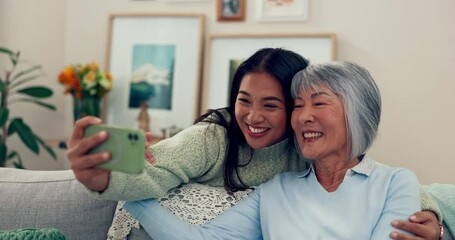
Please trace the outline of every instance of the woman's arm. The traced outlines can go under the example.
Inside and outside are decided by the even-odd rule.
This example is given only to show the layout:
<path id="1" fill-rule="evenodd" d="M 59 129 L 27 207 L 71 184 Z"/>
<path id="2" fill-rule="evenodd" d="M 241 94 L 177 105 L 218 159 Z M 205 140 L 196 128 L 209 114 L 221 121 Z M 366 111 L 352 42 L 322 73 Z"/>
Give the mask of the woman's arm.
<path id="1" fill-rule="evenodd" d="M 408 221 L 401 220 L 397 220 L 391 223 L 395 228 L 411 233 L 411 234 L 396 231 L 391 235 L 392 239 L 399 240 L 407 240 L 417 239 L 434 240 L 438 240 L 440 235 L 440 227 L 439 222 L 442 222 L 442 214 L 437 204 L 422 185 L 420 188 L 421 203 L 422 211 L 416 213 L 411 216 Z"/>
<path id="2" fill-rule="evenodd" d="M 160 197 L 164 195 L 171 189 L 190 180 L 213 171 L 217 171 L 222 168 L 222 164 L 225 156 L 225 129 L 219 125 L 202 123 L 191 126 L 171 138 L 162 141 L 154 145 L 149 148 L 156 162 L 152 163 L 146 160 L 145 170 L 139 174 L 129 174 L 112 171 L 109 176 L 109 183 L 107 189 L 101 193 L 94 191 L 89 192 L 95 197 L 102 199 L 127 201 Z"/>
<path id="3" fill-rule="evenodd" d="M 181 220 L 161 206 L 156 200 L 147 200 L 131 202 L 126 202 L 123 207 L 134 217 L 139 221 L 149 235 L 154 239 L 160 240 L 161 239 L 167 240 L 178 239 L 246 239 L 262 239 L 261 229 L 259 217 L 259 196 L 255 190 L 250 196 L 240 202 L 235 206 L 227 210 L 222 214 L 213 220 L 203 225 L 191 225 Z"/>
<path id="4" fill-rule="evenodd" d="M 455 206 L 455 185 L 445 184 L 432 184 L 428 186 L 422 186 L 422 197 L 424 193 L 429 196 L 432 200 L 437 203 L 438 211 L 433 210 L 420 212 L 415 214 L 415 218 L 411 218 L 411 222 L 401 221 L 396 221 L 395 223 L 399 229 L 407 230 L 414 233 L 422 239 L 440 239 L 441 233 L 441 227 L 440 222 L 442 222 L 442 216 L 438 215 L 438 219 L 436 219 L 435 213 L 439 212 L 444 214 L 444 220 L 448 228 L 451 226 L 455 226 L 455 224 L 450 225 L 446 222 L 450 219 L 455 219 L 454 217 L 450 218 L 450 212 L 455 217 L 455 211 L 453 211 L 453 206 Z M 399 234 L 393 239 L 416 239 L 404 234 Z M 449 230 L 444 228 L 444 234 L 449 234 Z M 424 206 L 422 206 L 423 210 Z"/>
<path id="5" fill-rule="evenodd" d="M 416 213 L 409 218 L 409 221 L 397 220 L 392 222 L 392 225 L 396 228 L 414 234 L 415 236 L 406 233 L 395 231 L 391 234 L 392 239 L 399 240 L 418 240 L 422 239 L 429 240 L 440 240 L 441 231 L 440 226 L 435 214 L 431 211 L 422 211 Z"/>
<path id="6" fill-rule="evenodd" d="M 419 184 L 417 178 L 414 173 L 406 169 L 400 169 L 395 174 L 391 180 L 387 193 L 387 197 L 380 217 L 373 231 L 370 239 L 389 239 L 389 236 L 393 230 L 391 223 L 394 219 L 399 219 L 403 220 L 408 218 L 408 216 L 417 211 L 420 210 L 420 197 Z"/>

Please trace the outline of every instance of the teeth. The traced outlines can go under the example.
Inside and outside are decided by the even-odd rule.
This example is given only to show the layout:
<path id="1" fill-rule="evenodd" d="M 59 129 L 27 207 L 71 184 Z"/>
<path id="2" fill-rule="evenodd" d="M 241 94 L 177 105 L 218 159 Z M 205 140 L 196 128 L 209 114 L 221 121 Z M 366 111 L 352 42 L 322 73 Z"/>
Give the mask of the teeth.
<path id="1" fill-rule="evenodd" d="M 310 132 L 302 134 L 304 135 L 304 138 L 317 138 L 322 136 L 322 133 L 318 132 Z"/>
<path id="2" fill-rule="evenodd" d="M 266 128 L 253 128 L 252 126 L 248 126 L 249 130 L 254 133 L 261 133 L 266 131 L 268 129 Z"/>

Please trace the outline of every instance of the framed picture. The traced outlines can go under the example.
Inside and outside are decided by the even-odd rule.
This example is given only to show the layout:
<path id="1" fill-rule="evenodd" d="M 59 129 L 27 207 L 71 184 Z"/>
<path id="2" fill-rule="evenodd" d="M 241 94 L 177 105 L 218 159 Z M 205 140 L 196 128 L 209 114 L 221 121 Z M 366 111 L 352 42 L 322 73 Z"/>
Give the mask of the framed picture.
<path id="1" fill-rule="evenodd" d="M 227 107 L 231 80 L 235 71 L 239 64 L 245 60 L 255 52 L 260 49 L 266 47 L 282 48 L 293 51 L 302 55 L 312 63 L 324 62 L 331 61 L 336 59 L 336 36 L 332 33 L 317 33 L 315 34 L 286 34 L 264 35 L 213 35 L 209 37 L 206 49 L 203 86 L 203 94 L 201 106 L 201 113 L 205 113 L 209 109 L 214 109 L 223 107 Z"/>
<path id="2" fill-rule="evenodd" d="M 205 19 L 203 15 L 193 14 L 184 14 L 180 15 L 114 15 L 110 16 L 109 40 L 107 61 L 109 70 L 113 77 L 113 88 L 105 100 L 103 118 L 106 123 L 124 127 L 138 127 L 138 116 L 142 105 L 146 105 L 150 118 L 150 130 L 157 137 L 161 136 L 164 129 L 171 127 L 185 128 L 192 125 L 199 112 L 201 68 L 204 24 Z"/>
<path id="3" fill-rule="evenodd" d="M 256 10 L 257 20 L 260 22 L 280 22 L 301 21 L 305 21 L 308 19 L 309 11 L 309 0 L 256 0 Z"/>
<path id="4" fill-rule="evenodd" d="M 218 21 L 244 21 L 245 17 L 245 8 L 246 0 L 216 0 L 217 2 L 217 17 Z"/>

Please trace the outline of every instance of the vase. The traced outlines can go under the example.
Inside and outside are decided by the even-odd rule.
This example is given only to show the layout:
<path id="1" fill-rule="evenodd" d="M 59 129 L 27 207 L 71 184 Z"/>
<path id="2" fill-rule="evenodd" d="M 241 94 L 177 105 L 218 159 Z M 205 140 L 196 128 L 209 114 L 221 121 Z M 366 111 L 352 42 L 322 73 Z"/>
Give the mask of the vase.
<path id="1" fill-rule="evenodd" d="M 73 98 L 73 100 L 74 122 L 78 121 L 77 120 L 86 116 L 91 116 L 100 117 L 101 99 L 100 97 L 90 96 L 84 96 L 80 98 Z"/>

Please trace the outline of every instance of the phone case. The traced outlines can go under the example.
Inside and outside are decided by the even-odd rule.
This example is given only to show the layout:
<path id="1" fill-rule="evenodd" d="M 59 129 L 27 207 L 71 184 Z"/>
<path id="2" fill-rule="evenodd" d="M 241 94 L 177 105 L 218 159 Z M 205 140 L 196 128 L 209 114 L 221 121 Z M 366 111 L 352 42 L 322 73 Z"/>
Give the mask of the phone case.
<path id="1" fill-rule="evenodd" d="M 139 173 L 143 170 L 145 161 L 145 140 L 144 133 L 138 129 L 134 129 L 124 128 L 100 124 L 98 125 L 90 125 L 85 130 L 85 137 L 91 136 L 103 130 L 107 130 L 109 136 L 108 140 L 95 148 L 90 150 L 89 153 L 95 153 L 107 151 L 111 153 L 111 160 L 108 162 L 100 164 L 97 167 L 104 169 L 109 169 L 115 171 L 120 171 L 128 173 Z"/>

